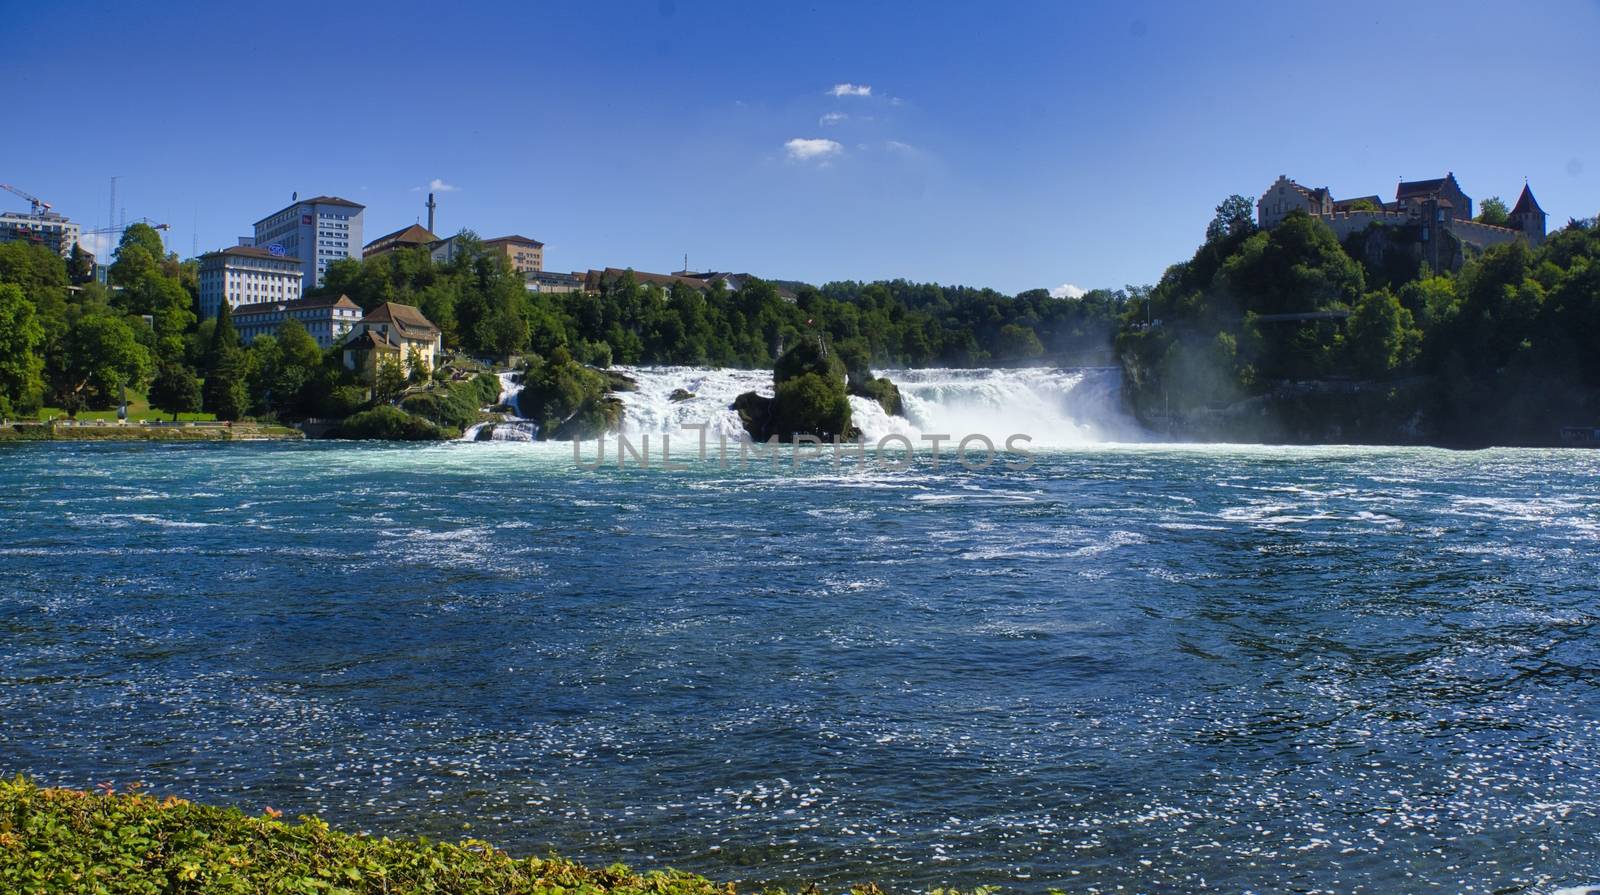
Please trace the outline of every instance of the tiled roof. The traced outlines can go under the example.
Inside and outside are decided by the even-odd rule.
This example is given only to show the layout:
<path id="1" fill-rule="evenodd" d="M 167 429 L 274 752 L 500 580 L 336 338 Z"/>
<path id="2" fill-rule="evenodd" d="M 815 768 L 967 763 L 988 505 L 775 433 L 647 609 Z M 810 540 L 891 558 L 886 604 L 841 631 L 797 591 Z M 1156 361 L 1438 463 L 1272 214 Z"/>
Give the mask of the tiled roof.
<path id="1" fill-rule="evenodd" d="M 364 330 L 345 343 L 344 347 L 348 349 L 361 350 L 390 349 L 398 347 L 376 331 L 370 330 Z"/>
<path id="2" fill-rule="evenodd" d="M 292 255 L 280 254 L 274 254 L 268 249 L 252 246 L 232 246 L 207 255 L 226 255 L 240 257 L 246 257 L 287 262 L 296 266 L 301 264 L 300 259 Z"/>
<path id="3" fill-rule="evenodd" d="M 303 204 L 321 204 L 343 206 L 358 209 L 365 209 L 363 205 L 343 198 L 331 196 L 319 196 L 314 198 L 304 199 L 297 199 L 290 204 L 270 214 L 255 222 L 258 225 L 278 214 Z"/>
<path id="4" fill-rule="evenodd" d="M 1523 190 L 1510 214 L 1517 215 L 1532 213 L 1544 214 L 1526 183 Z"/>
<path id="5" fill-rule="evenodd" d="M 482 240 L 483 245 L 489 245 L 505 243 L 518 243 L 530 245 L 537 247 L 543 247 L 543 242 L 519 235 L 511 235 Z"/>
<path id="6" fill-rule="evenodd" d="M 368 243 L 364 247 L 364 252 L 384 244 L 391 243 L 413 245 L 425 245 L 437 242 L 439 238 L 426 228 L 418 224 L 414 224 L 377 238 Z"/>
<path id="7" fill-rule="evenodd" d="M 1401 200 L 1413 197 L 1437 194 L 1448 184 L 1453 184 L 1459 192 L 1459 184 L 1455 180 L 1452 173 L 1448 173 L 1445 177 L 1420 181 L 1400 182 L 1397 187 L 1396 199 Z"/>
<path id="8" fill-rule="evenodd" d="M 438 328 L 433 324 L 416 307 L 390 302 L 386 302 L 375 308 L 362 318 L 361 323 L 390 323 L 406 337 L 418 340 L 431 338 L 439 333 Z"/>
<path id="9" fill-rule="evenodd" d="M 347 296 L 342 294 L 336 297 L 324 296 L 282 301 L 259 302 L 235 306 L 231 313 L 235 317 L 267 313 L 277 311 L 315 310 L 325 308 L 330 309 L 337 308 L 349 310 L 359 310 L 359 306 Z"/>
<path id="10" fill-rule="evenodd" d="M 365 206 L 347 199 L 333 196 L 319 196 L 314 198 L 301 200 L 296 204 L 304 204 L 302 203 L 336 205 L 364 209 Z"/>

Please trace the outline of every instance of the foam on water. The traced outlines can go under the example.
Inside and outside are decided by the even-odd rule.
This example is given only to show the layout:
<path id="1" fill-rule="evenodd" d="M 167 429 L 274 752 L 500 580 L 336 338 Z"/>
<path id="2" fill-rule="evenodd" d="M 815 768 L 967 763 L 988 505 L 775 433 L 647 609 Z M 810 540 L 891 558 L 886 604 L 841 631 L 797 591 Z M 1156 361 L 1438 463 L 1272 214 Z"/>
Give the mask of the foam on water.
<path id="1" fill-rule="evenodd" d="M 771 371 L 690 367 L 619 367 L 619 371 L 634 380 L 638 390 L 617 393 L 625 407 L 622 426 L 623 434 L 633 437 L 645 435 L 670 435 L 675 439 L 699 438 L 695 432 L 683 427 L 705 425 L 707 440 L 714 442 L 720 437 L 733 442 L 747 437 L 737 415 L 730 407 L 738 395 L 751 391 L 769 398 L 773 393 Z M 693 396 L 682 400 L 673 400 L 672 394 L 679 389 Z"/>
<path id="2" fill-rule="evenodd" d="M 870 443 L 892 435 L 904 436 L 920 446 L 923 435 L 945 435 L 956 441 L 969 435 L 984 435 L 999 447 L 1012 435 L 1027 435 L 1035 445 L 1058 446 L 1141 440 L 1141 431 L 1120 408 L 1120 373 L 1110 368 L 1029 368 L 1021 369 L 917 369 L 880 371 L 900 388 L 906 416 L 889 416 L 876 401 L 851 396 L 852 420 Z M 674 367 L 618 368 L 638 384 L 638 391 L 618 393 L 624 404 L 623 432 L 628 435 L 685 433 L 685 425 L 706 425 L 708 438 L 741 439 L 745 434 L 731 405 L 739 394 L 750 392 L 772 396 L 771 371 Z M 672 394 L 680 389 L 694 397 L 674 402 Z"/>

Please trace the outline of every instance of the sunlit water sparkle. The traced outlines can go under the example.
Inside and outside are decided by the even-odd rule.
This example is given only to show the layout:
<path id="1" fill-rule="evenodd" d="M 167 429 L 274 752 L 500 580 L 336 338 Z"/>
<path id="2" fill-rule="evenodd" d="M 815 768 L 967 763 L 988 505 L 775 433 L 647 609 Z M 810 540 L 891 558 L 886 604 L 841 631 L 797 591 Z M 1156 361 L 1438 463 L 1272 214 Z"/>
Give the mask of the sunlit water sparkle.
<path id="1" fill-rule="evenodd" d="M 322 815 L 337 825 L 392 834 L 481 837 L 517 849 L 765 882 L 877 880 L 894 889 L 994 883 L 1016 891 L 1547 892 L 1600 879 L 1599 456 L 1587 452 L 1158 446 L 1047 451 L 1027 473 L 848 469 L 576 472 L 566 445 L 491 444 L 2 445 L 0 458 L 0 770 L 69 785 L 138 780 L 197 800 Z"/>

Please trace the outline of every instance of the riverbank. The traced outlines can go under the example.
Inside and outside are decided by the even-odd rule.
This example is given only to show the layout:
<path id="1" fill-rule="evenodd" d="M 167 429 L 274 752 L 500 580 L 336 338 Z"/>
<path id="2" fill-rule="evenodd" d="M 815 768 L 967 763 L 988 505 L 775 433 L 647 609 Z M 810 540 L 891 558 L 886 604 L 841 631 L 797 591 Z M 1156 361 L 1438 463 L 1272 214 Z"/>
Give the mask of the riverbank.
<path id="1" fill-rule="evenodd" d="M 280 425 L 236 422 L 232 423 L 160 423 L 122 424 L 99 421 L 73 423 L 65 420 L 42 422 L 9 422 L 0 427 L 0 441 L 246 441 L 301 440 L 306 436 L 300 430 Z"/>
<path id="2" fill-rule="evenodd" d="M 125 794 L 44 788 L 21 776 L 0 783 L 0 888 L 7 892 L 279 892 L 376 893 L 433 891 L 509 895 L 577 890 L 592 893 L 650 893 L 654 895 L 732 895 L 734 888 L 696 875 L 671 871 L 638 874 L 621 865 L 595 869 L 561 859 L 517 858 L 484 842 L 437 843 L 424 838 L 399 840 L 338 832 L 313 817 L 290 823 L 269 806 L 257 817 L 233 809 L 198 805 L 174 796 L 160 798 L 138 791 Z"/>

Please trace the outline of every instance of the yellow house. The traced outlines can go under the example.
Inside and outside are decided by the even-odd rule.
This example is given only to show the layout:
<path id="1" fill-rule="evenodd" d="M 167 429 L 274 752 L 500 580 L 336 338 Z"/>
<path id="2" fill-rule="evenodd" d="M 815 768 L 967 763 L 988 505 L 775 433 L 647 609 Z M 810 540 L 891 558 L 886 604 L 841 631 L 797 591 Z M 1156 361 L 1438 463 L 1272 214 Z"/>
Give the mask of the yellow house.
<path id="1" fill-rule="evenodd" d="M 344 347 L 344 363 L 346 368 L 372 375 L 380 362 L 389 358 L 404 366 L 415 348 L 427 363 L 430 370 L 436 367 L 442 348 L 441 331 L 415 307 L 394 303 L 384 303 L 368 313 L 357 323 Z"/>

